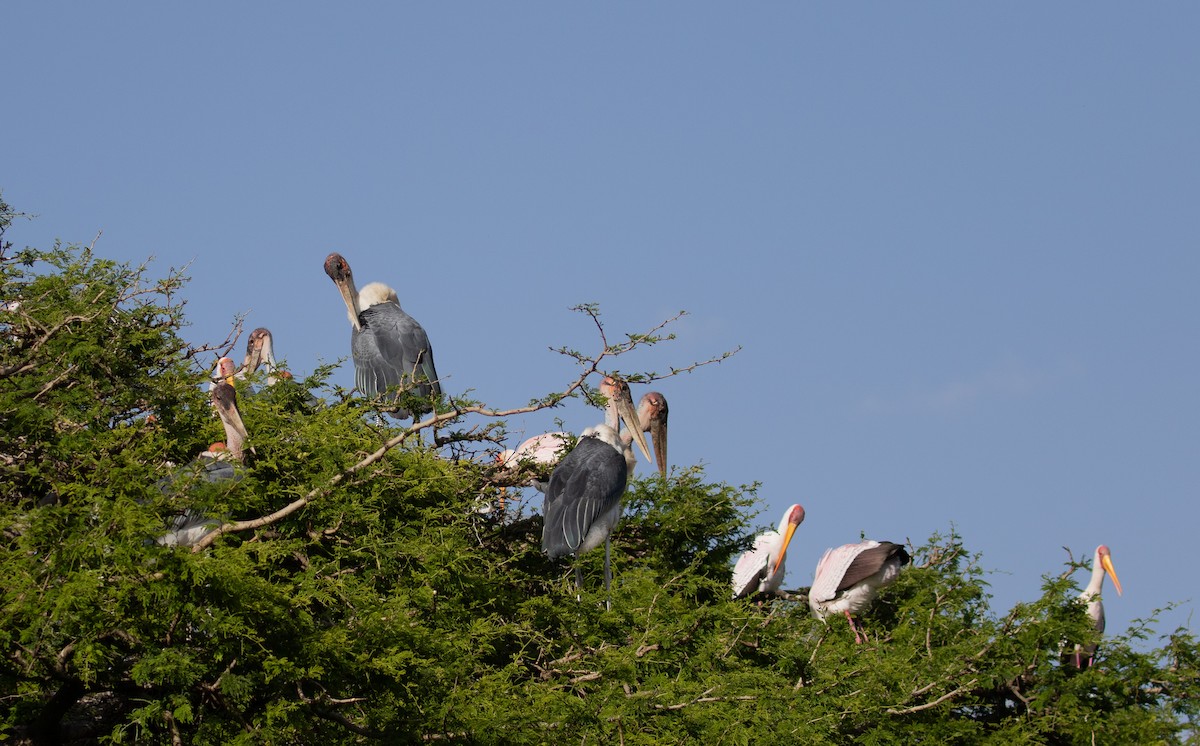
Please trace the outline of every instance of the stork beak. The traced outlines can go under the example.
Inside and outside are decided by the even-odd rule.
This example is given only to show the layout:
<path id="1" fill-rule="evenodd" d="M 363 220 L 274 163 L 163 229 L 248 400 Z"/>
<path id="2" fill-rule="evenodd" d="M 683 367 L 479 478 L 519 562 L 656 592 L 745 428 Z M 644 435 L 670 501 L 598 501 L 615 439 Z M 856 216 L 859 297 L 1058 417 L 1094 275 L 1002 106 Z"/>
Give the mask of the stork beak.
<path id="1" fill-rule="evenodd" d="M 247 375 L 257 370 L 262 361 L 262 338 L 256 340 L 250 345 L 244 367 Z"/>
<path id="2" fill-rule="evenodd" d="M 1122 589 L 1113 564 L 1110 555 L 1105 554 L 1101 556 L 1101 563 L 1104 569 L 1112 581 L 1119 595 L 1122 595 Z"/>
<path id="3" fill-rule="evenodd" d="M 667 474 L 667 422 L 659 418 L 655 418 L 651 423 L 651 436 L 653 440 L 656 461 L 661 475 L 665 477 Z"/>
<path id="4" fill-rule="evenodd" d="M 352 273 L 346 260 L 339 254 L 335 252 L 329 255 L 325 261 L 324 268 L 328 276 L 332 279 L 339 290 L 347 307 L 348 313 L 351 323 L 356 330 L 361 330 L 361 325 L 358 319 L 360 310 L 358 306 L 358 292 L 354 285 Z"/>
<path id="5" fill-rule="evenodd" d="M 228 424 L 237 435 L 246 440 L 248 436 L 245 426 L 236 405 L 236 395 L 230 383 L 230 391 L 226 394 L 221 393 L 218 388 L 214 388 L 212 397 L 222 421 Z"/>
<path id="6" fill-rule="evenodd" d="M 789 523 L 788 527 L 783 540 L 780 551 L 772 570 L 772 574 L 778 571 L 779 567 L 783 563 L 787 548 L 796 530 L 798 524 L 794 523 Z"/>
<path id="7" fill-rule="evenodd" d="M 349 317 L 353 326 L 357 330 L 361 330 L 361 324 L 359 320 L 359 310 L 357 306 L 357 293 L 347 278 L 334 279 L 346 305 Z"/>
<path id="8" fill-rule="evenodd" d="M 653 460 L 643 434 L 641 423 L 635 409 L 627 386 L 623 386 L 615 395 L 615 401 L 618 414 L 632 435 L 635 443 L 636 443 L 648 462 Z"/>

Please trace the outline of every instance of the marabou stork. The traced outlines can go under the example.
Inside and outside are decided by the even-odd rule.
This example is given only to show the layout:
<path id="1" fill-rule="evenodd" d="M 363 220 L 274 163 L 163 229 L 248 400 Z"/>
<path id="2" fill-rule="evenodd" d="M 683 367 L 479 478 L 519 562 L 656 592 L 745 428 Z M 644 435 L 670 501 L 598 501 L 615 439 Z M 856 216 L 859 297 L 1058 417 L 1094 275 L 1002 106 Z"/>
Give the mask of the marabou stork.
<path id="1" fill-rule="evenodd" d="M 818 563 L 809 596 L 810 607 L 816 616 L 824 621 L 830 613 L 844 613 L 855 635 L 856 644 L 866 639 L 861 635 L 852 617 L 867 608 L 877 595 L 879 589 L 895 580 L 903 566 L 909 563 L 910 556 L 901 544 L 867 540 L 861 542 L 828 549 Z"/>
<path id="2" fill-rule="evenodd" d="M 661 475 L 667 476 L 667 443 L 668 409 L 667 402 L 663 394 L 655 391 L 644 394 L 640 401 L 637 412 L 643 432 L 650 433 L 653 443 L 656 464 Z"/>
<path id="3" fill-rule="evenodd" d="M 1099 635 L 1103 634 L 1105 627 L 1105 615 L 1101 595 L 1105 574 L 1110 576 L 1119 596 L 1122 592 L 1121 585 L 1116 573 L 1108 546 L 1101 545 L 1095 550 L 1091 580 L 1079 596 L 1079 600 L 1086 605 L 1086 613 L 1093 623 L 1094 628 Z M 1067 662 L 1075 668 L 1082 670 L 1092 666 L 1097 645 L 1093 643 L 1086 645 L 1075 645 L 1072 655 L 1067 656 Z"/>
<path id="4" fill-rule="evenodd" d="M 616 428 L 606 423 L 585 430 L 576 445 L 555 467 L 546 490 L 542 547 L 552 560 L 573 552 L 576 558 L 603 543 L 605 547 L 604 574 L 605 588 L 608 593 L 611 584 L 610 535 L 621 513 L 621 499 L 636 461 L 631 444 L 636 441 L 645 457 L 650 457 L 626 382 L 608 376 L 602 386 L 608 389 L 610 406 L 629 431 L 620 435 Z M 582 585 L 580 568 L 576 565 L 576 586 Z"/>
<path id="5" fill-rule="evenodd" d="M 733 598 L 738 599 L 754 594 L 778 594 L 786 571 L 784 561 L 786 551 L 795 531 L 805 518 L 805 511 L 801 505 L 793 504 L 785 511 L 777 529 L 763 532 L 755 538 L 753 549 L 744 552 L 738 560 L 732 573 Z"/>
<path id="6" fill-rule="evenodd" d="M 267 376 L 266 381 L 267 385 L 273 385 L 277 380 L 277 364 L 273 351 L 273 337 L 270 331 L 264 327 L 258 327 L 248 337 L 246 353 L 243 364 L 236 374 L 236 379 L 244 379 L 255 373 L 260 366 L 264 368 Z"/>
<path id="7" fill-rule="evenodd" d="M 194 461 L 200 475 L 208 484 L 240 478 L 229 458 L 240 463 L 244 458 L 244 442 L 247 436 L 245 427 L 237 408 L 235 390 L 231 384 L 222 380 L 215 383 L 211 393 L 211 398 L 224 426 L 226 437 L 225 443 L 214 443 Z M 197 508 L 187 508 L 168 522 L 169 531 L 155 540 L 159 544 L 169 546 L 191 546 L 220 524 L 221 520 L 207 515 Z M 175 480 L 171 479 L 161 487 L 168 489 Z"/>
<path id="8" fill-rule="evenodd" d="M 338 288 L 345 302 L 352 327 L 351 348 L 355 371 L 355 385 L 364 396 L 378 397 L 399 386 L 421 399 L 428 400 L 440 396 L 441 390 L 434 364 L 432 348 L 426 332 L 418 322 L 401 309 L 396 292 L 383 283 L 371 283 L 363 287 L 361 292 L 356 289 L 350 267 L 345 258 L 335 252 L 327 257 L 323 268 Z M 428 402 L 411 414 L 414 418 L 433 408 Z M 397 417 L 406 417 L 411 413 L 399 408 L 396 412 Z"/>

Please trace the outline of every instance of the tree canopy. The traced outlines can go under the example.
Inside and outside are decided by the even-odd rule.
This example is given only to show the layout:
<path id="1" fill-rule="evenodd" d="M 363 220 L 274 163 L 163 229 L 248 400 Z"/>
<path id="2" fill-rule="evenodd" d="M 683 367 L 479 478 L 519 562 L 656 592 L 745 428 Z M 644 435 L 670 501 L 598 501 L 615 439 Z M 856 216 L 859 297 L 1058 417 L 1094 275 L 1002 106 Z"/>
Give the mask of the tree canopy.
<path id="1" fill-rule="evenodd" d="M 223 433 L 205 392 L 214 351 L 183 341 L 185 277 L 103 259 L 89 246 L 14 249 L 3 236 L 17 213 L 0 201 L 0 574 L 3 584 L 0 738 L 20 743 L 667 743 L 1196 743 L 1200 648 L 1189 630 L 1158 631 L 1154 615 L 1102 640 L 1094 666 L 1080 672 L 1062 662 L 1065 641 L 1091 642 L 1097 637 L 1078 600 L 1077 563 L 1047 573 L 1039 596 L 1005 611 L 991 609 L 983 561 L 950 529 L 910 548 L 913 560 L 863 618 L 867 641 L 857 645 L 844 620 L 817 621 L 801 599 L 731 599 L 730 568 L 758 531 L 756 485 L 712 483 L 699 465 L 630 481 L 623 519 L 614 532 L 612 609 L 605 609 L 600 551 L 580 558 L 585 586 L 577 592 L 571 565 L 541 553 L 541 516 L 496 507 L 530 475 L 505 473 L 485 456 L 502 439 L 504 415 L 560 404 L 588 390 L 587 377 L 633 346 L 664 341 L 661 326 L 610 345 L 593 306 L 584 306 L 602 335 L 595 355 L 561 349 L 581 362 L 580 378 L 508 411 L 453 397 L 409 428 L 376 416 L 370 402 L 329 385 L 329 367 L 267 387 L 261 375 L 236 385 L 250 450 L 234 479 L 209 483 L 188 466 Z M 186 509 L 202 510 L 223 526 L 192 547 L 167 547 L 154 540 Z"/>

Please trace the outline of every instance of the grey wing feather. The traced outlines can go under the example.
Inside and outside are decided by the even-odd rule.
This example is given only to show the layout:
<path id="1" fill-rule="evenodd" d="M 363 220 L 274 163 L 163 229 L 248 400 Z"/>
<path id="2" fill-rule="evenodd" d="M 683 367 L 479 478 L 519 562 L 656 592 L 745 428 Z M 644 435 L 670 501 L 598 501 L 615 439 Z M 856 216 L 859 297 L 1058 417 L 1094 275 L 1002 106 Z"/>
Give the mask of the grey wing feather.
<path id="1" fill-rule="evenodd" d="M 543 538 L 543 549 L 552 559 L 575 551 L 583 541 L 595 520 L 608 511 L 620 500 L 625 488 L 628 475 L 625 458 L 609 445 L 593 438 L 583 438 L 552 472 L 545 500 Z"/>
<path id="2" fill-rule="evenodd" d="M 356 385 L 364 395 L 377 396 L 392 387 L 400 386 L 415 375 L 431 383 L 414 388 L 414 393 L 423 397 L 440 395 L 441 391 L 434 364 L 432 348 L 426 333 L 418 322 L 393 303 L 372 305 L 358 316 L 363 329 L 352 332 L 352 355 L 356 370 Z"/>
<path id="3" fill-rule="evenodd" d="M 837 588 L 838 592 L 843 591 L 870 577 L 878 572 L 890 558 L 896 555 L 902 555 L 900 564 L 908 564 L 909 557 L 903 546 L 890 542 L 882 542 L 877 546 L 862 550 L 850 564 Z"/>

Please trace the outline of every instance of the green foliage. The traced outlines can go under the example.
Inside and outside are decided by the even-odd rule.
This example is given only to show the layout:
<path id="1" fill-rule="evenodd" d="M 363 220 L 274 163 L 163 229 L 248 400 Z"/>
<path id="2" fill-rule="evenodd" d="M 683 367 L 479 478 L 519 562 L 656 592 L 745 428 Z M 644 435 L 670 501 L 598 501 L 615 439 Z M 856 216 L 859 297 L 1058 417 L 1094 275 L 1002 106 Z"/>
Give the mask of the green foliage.
<path id="1" fill-rule="evenodd" d="M 800 600 L 730 600 L 729 567 L 752 540 L 757 487 L 709 483 L 698 466 L 632 482 L 614 539 L 612 609 L 605 610 L 601 551 L 580 558 L 584 587 L 576 593 L 572 564 L 549 561 L 540 550 L 540 518 L 478 512 L 505 481 L 480 461 L 448 458 L 419 434 L 380 424 L 360 400 L 331 396 L 324 368 L 305 381 L 238 389 L 252 450 L 238 480 L 211 485 L 187 476 L 186 464 L 223 433 L 201 388 L 209 363 L 180 340 L 182 276 L 147 282 L 144 269 L 99 259 L 87 248 L 57 246 L 51 250 L 0 251 L 0 508 L 3 524 L 0 695 L 5 703 L 0 733 L 19 741 L 249 743 L 385 742 L 540 743 L 1195 743 L 1200 647 L 1183 629 L 1157 641 L 1153 618 L 1102 643 L 1095 667 L 1076 673 L 1059 662 L 1064 641 L 1094 638 L 1069 573 L 1046 577 L 1041 596 L 1000 615 L 992 611 L 982 564 L 955 535 L 933 536 L 863 620 L 868 640 L 857 646 L 843 619 L 818 622 Z M 154 544 L 170 516 L 191 505 L 235 523 L 197 551 Z M 437 433 L 453 441 L 458 418 L 451 411 Z M 14 215 L 0 202 L 0 231 Z M 314 390 L 335 403 L 313 407 Z M 535 398 L 548 404 L 562 401 L 563 393 Z"/>

